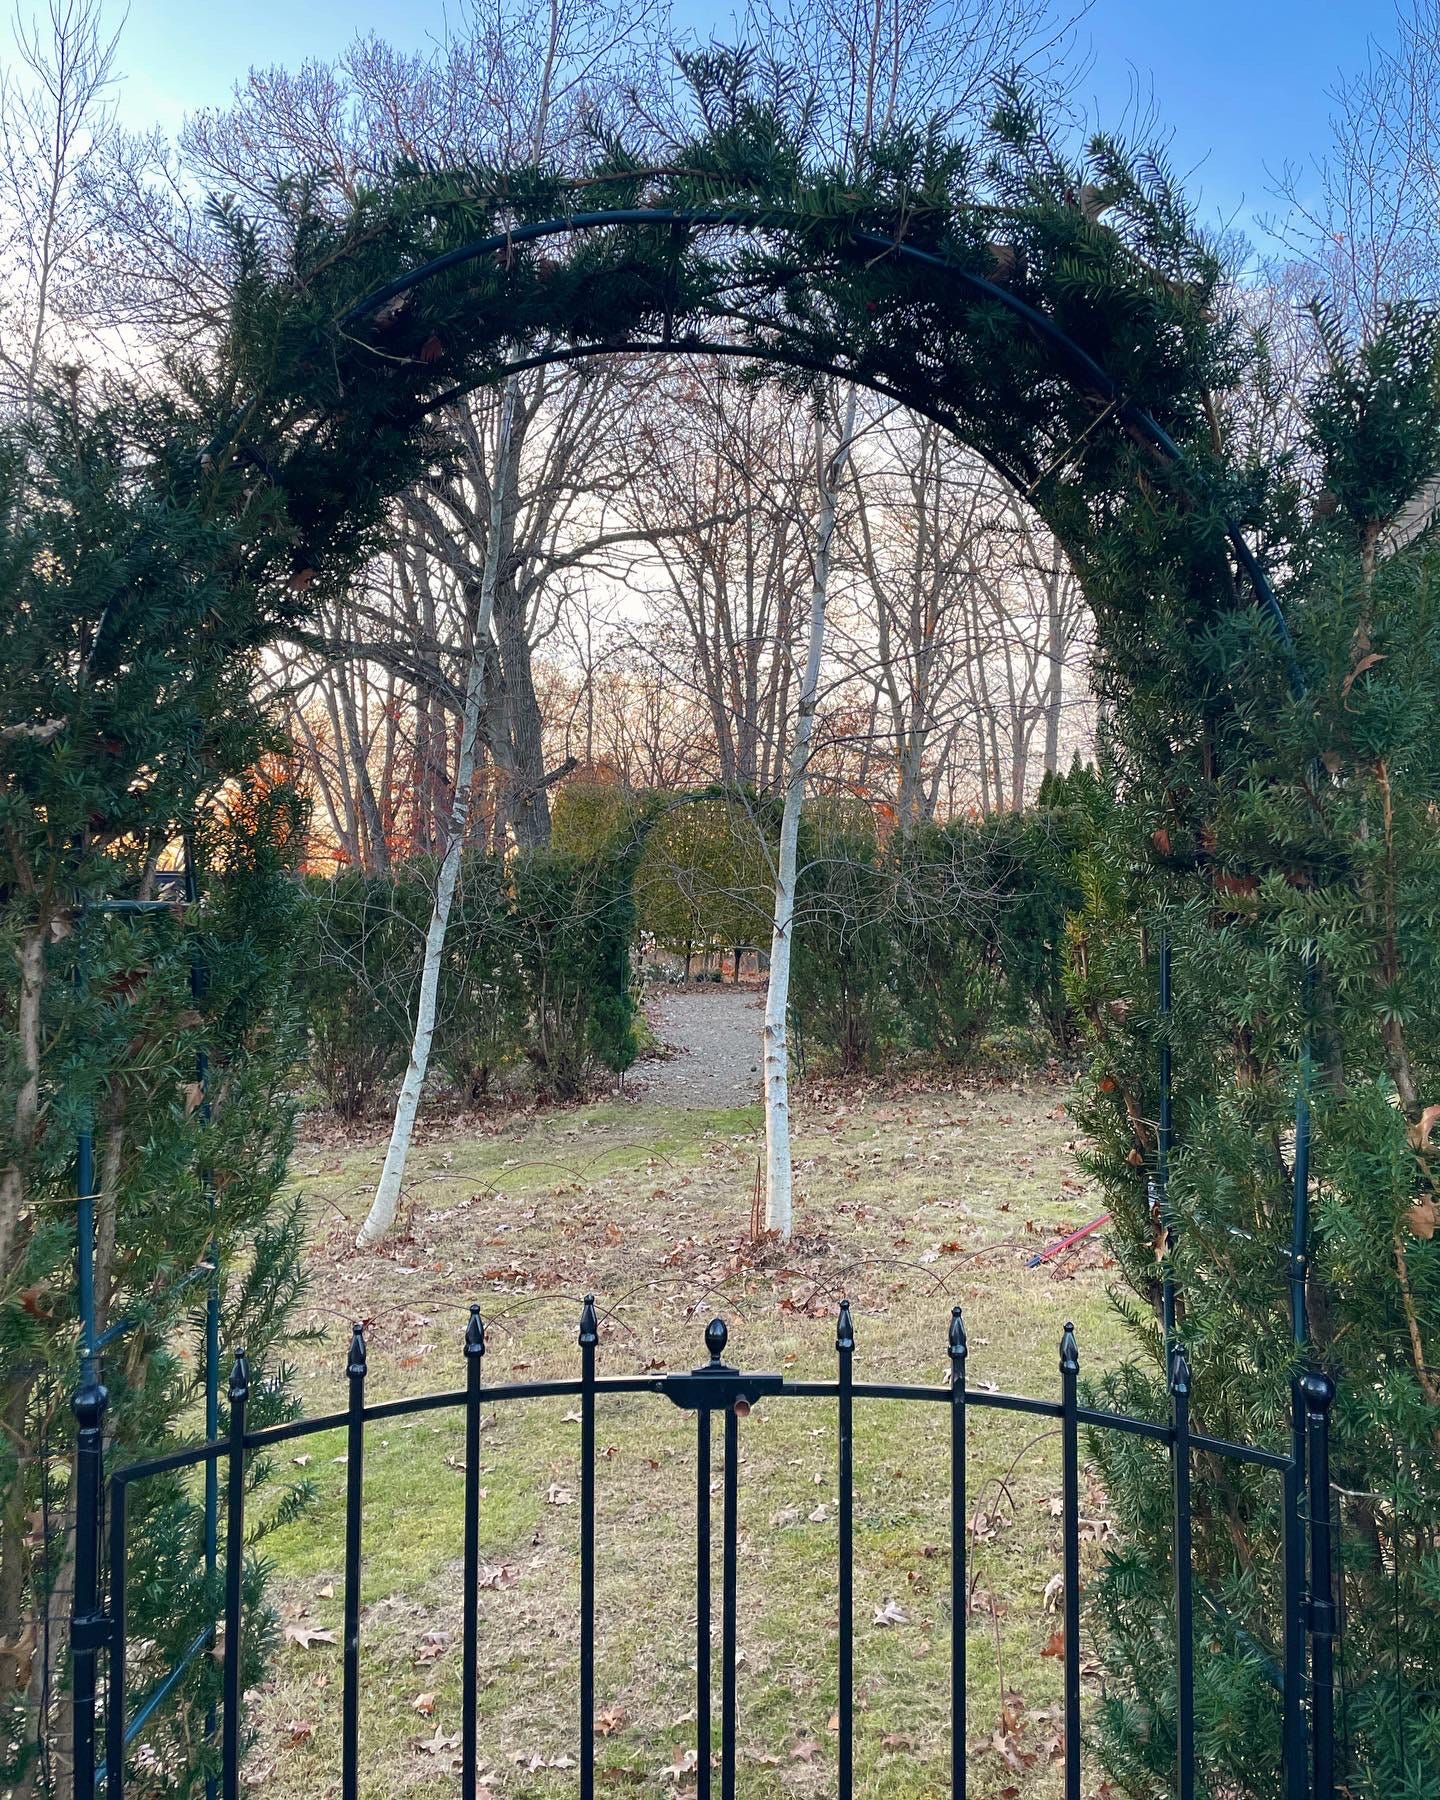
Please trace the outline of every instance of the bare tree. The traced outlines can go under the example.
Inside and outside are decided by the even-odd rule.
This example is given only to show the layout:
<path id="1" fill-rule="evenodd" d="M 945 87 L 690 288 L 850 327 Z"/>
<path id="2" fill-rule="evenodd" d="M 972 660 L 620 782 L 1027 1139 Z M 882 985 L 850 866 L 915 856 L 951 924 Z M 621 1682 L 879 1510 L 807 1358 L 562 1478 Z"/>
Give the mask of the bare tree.
<path id="1" fill-rule="evenodd" d="M 103 153 L 114 129 L 113 92 L 119 30 L 107 34 L 101 0 L 50 0 L 43 20 L 14 19 L 17 65 L 0 71 L 0 220 L 7 264 L 7 291 L 0 317 L 0 392 L 8 404 L 27 416 L 32 410 L 42 370 L 66 324 L 67 285 L 87 244 L 93 218 L 83 200 L 86 174 Z"/>
<path id="2" fill-rule="evenodd" d="M 784 780 L 786 727 L 795 675 L 794 641 L 811 575 L 806 505 L 814 488 L 813 429 L 804 407 L 712 365 L 686 365 L 657 384 L 642 414 L 638 436 L 651 452 L 624 503 L 653 550 L 631 568 L 630 581 L 643 597 L 643 627 L 636 635 L 667 676 L 708 715 L 719 780 L 736 788 L 773 790 Z"/>
<path id="3" fill-rule="evenodd" d="M 1288 213 L 1272 223 L 1310 273 L 1342 309 L 1356 335 L 1369 334 L 1386 305 L 1401 297 L 1430 302 L 1440 299 L 1440 0 L 1403 0 L 1395 9 L 1396 34 L 1393 47 L 1371 37 L 1363 70 L 1341 78 L 1332 94 L 1331 146 L 1311 167 L 1282 169 L 1275 185 Z"/>

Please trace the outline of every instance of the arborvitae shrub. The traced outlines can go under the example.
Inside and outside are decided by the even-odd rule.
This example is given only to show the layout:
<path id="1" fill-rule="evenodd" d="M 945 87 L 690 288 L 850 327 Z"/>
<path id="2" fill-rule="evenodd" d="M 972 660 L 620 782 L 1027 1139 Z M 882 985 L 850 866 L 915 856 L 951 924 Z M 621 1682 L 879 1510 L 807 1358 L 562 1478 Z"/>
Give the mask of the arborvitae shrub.
<path id="1" fill-rule="evenodd" d="M 389 874 L 369 874 L 352 868 L 307 881 L 307 936 L 304 991 L 309 1033 L 308 1071 L 333 1110 L 342 1118 L 357 1119 L 384 1093 L 405 1066 L 413 1024 L 412 1010 L 423 956 L 423 942 L 433 894 L 408 866 Z"/>
<path id="2" fill-rule="evenodd" d="M 513 938 L 526 1001 L 524 1051 L 541 1086 L 565 1099 L 582 1092 L 595 1065 L 620 1073 L 634 1061 L 638 1046 L 635 1025 L 637 1003 L 631 989 L 629 955 L 635 915 L 630 883 L 633 863 L 621 857 L 604 855 L 586 859 L 551 849 L 519 853 L 510 864 Z"/>
<path id="3" fill-rule="evenodd" d="M 802 829 L 798 863 L 790 1000 L 793 1026 L 803 1056 L 819 1055 L 848 1073 L 875 1067 L 902 1036 L 903 1024 L 893 994 L 894 959 L 893 882 L 872 830 L 832 829 L 823 817 Z"/>

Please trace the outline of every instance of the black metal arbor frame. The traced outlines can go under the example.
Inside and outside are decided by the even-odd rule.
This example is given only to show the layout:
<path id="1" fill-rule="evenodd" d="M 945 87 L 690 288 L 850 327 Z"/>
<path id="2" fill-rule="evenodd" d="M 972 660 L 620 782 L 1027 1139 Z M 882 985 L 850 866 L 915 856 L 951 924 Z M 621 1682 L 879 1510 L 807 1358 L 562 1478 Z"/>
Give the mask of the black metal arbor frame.
<path id="1" fill-rule="evenodd" d="M 599 1319 L 588 1295 L 580 1315 L 578 1380 L 484 1386 L 485 1327 L 475 1305 L 464 1337 L 465 1387 L 408 1400 L 366 1404 L 367 1345 L 357 1325 L 346 1362 L 349 1402 L 344 1412 L 253 1430 L 245 1422 L 251 1375 L 243 1348 L 229 1373 L 229 1434 L 218 1434 L 219 1346 L 209 1332 L 205 1375 L 207 1442 L 105 1473 L 103 1454 L 107 1400 L 92 1328 L 82 1330 L 82 1379 L 77 1391 L 77 1549 L 72 1627 L 75 1794 L 123 1795 L 128 1747 L 179 1681 L 174 1669 L 130 1712 L 126 1679 L 127 1500 L 135 1485 L 158 1474 L 199 1471 L 207 1488 L 206 1562 L 223 1570 L 223 1712 L 215 1722 L 221 1773 L 206 1788 L 239 1800 L 244 1732 L 241 1682 L 247 1457 L 320 1431 L 347 1431 L 341 1793 L 352 1800 L 360 1783 L 360 1592 L 364 1442 L 370 1424 L 427 1411 L 464 1411 L 462 1796 L 477 1795 L 481 1406 L 525 1398 L 581 1401 L 578 1759 L 581 1800 L 595 1795 L 595 1497 L 597 1401 L 606 1395 L 657 1394 L 696 1416 L 697 1786 L 702 1800 L 712 1789 L 712 1555 L 710 1477 L 714 1414 L 722 1429 L 720 1796 L 736 1795 L 739 1436 L 742 1420 L 760 1399 L 800 1398 L 838 1407 L 838 1794 L 853 1794 L 853 1402 L 873 1399 L 943 1405 L 950 1411 L 951 1800 L 966 1793 L 966 1463 L 969 1408 L 978 1407 L 1058 1420 L 1062 1463 L 1064 1797 L 1081 1800 L 1079 1430 L 1116 1431 L 1166 1447 L 1172 1479 L 1176 1797 L 1196 1794 L 1194 1575 L 1191 1550 L 1193 1458 L 1202 1454 L 1271 1471 L 1283 1486 L 1284 1637 L 1276 1680 L 1283 1714 L 1284 1800 L 1334 1800 L 1333 1698 L 1335 1618 L 1328 1431 L 1334 1386 L 1311 1352 L 1305 1294 L 1309 1247 L 1309 1052 L 1302 1043 L 1297 1084 L 1289 1284 L 1296 1362 L 1289 1447 L 1284 1452 L 1211 1438 L 1190 1429 L 1191 1372 L 1176 1331 L 1175 1286 L 1167 1273 L 1162 1299 L 1171 1416 L 1165 1424 L 1080 1404 L 1078 1342 L 1068 1322 L 1059 1341 L 1059 1399 L 1033 1398 L 967 1388 L 967 1338 L 959 1306 L 948 1323 L 949 1382 L 930 1386 L 854 1380 L 855 1333 L 848 1301 L 838 1309 L 836 1380 L 816 1383 L 736 1369 L 723 1360 L 728 1330 L 717 1318 L 704 1333 L 709 1360 L 687 1374 L 616 1377 L 596 1374 Z M 906 261 L 1007 314 L 1046 351 L 1058 376 L 1105 401 L 1105 413 L 1162 460 L 1196 480 L 1176 442 L 1055 322 L 1015 293 L 935 252 L 856 226 L 848 233 L 858 253 Z M 530 241 L 613 226 L 755 234 L 786 223 L 776 210 L 651 208 L 591 211 L 520 225 L 453 250 L 371 292 L 339 321 L 349 331 L 438 274 Z M 736 356 L 852 380 L 965 436 L 960 421 L 926 398 L 782 343 L 726 342 L 671 334 L 662 338 L 559 344 L 488 371 L 487 382 L 548 363 L 654 352 Z M 1167 1195 L 1173 1145 L 1171 1027 L 1174 971 L 1168 934 L 1158 944 L 1158 1115 L 1151 1185 L 1159 1215 L 1174 1240 Z M 1264 571 L 1236 523 L 1225 521 L 1232 553 L 1283 652 L 1293 694 L 1305 685 L 1284 618 Z M 83 1290 L 90 1259 L 82 1146 L 79 1264 Z M 200 1620 L 193 1654 L 216 1646 L 218 1620 Z M 225 1490 L 223 1554 L 216 1512 L 221 1483 Z M 460 399 L 473 383 L 442 394 L 431 407 Z M 96 1677 L 103 1656 L 107 1675 L 102 1709 Z"/>

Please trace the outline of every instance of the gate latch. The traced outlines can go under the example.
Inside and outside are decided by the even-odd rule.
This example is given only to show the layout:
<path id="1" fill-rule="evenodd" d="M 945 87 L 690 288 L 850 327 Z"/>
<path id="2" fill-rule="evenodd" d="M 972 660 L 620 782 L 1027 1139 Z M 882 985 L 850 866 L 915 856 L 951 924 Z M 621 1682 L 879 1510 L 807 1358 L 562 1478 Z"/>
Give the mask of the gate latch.
<path id="1" fill-rule="evenodd" d="M 745 1413 L 761 1396 L 782 1392 L 785 1378 L 779 1373 L 745 1372 L 725 1363 L 722 1358 L 728 1339 L 728 1330 L 722 1319 L 714 1318 L 706 1328 L 705 1341 L 711 1360 L 687 1373 L 672 1373 L 663 1377 L 662 1390 L 672 1402 L 683 1409 L 697 1411 L 726 1410 L 733 1406 Z"/>

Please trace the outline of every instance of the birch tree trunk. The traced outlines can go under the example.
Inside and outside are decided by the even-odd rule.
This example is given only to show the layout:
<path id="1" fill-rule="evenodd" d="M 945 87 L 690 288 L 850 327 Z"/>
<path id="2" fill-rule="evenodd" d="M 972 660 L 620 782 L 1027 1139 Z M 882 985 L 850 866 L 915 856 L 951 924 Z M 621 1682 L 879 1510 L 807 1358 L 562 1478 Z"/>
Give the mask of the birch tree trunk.
<path id="1" fill-rule="evenodd" d="M 370 1211 L 355 1241 L 362 1248 L 385 1234 L 393 1225 L 433 1039 L 441 960 L 461 864 L 473 784 L 483 696 L 485 662 L 491 636 L 491 618 L 500 561 L 505 488 L 511 452 L 511 437 L 519 377 L 511 376 L 504 387 L 492 487 L 492 505 L 479 604 L 472 643 L 449 835 L 439 874 L 434 905 L 427 931 L 411 1055 L 397 1101 L 389 1148 Z"/>
<path id="2" fill-rule="evenodd" d="M 857 396 L 853 385 L 847 395 L 837 450 L 821 473 L 807 651 L 789 763 L 778 849 L 770 963 L 763 1031 L 763 1057 L 766 1139 L 766 1227 L 788 1239 L 793 1228 L 793 1186 L 788 1091 L 788 1007 L 798 842 L 824 643 L 831 543 L 835 524 L 837 493 L 852 447 Z"/>

